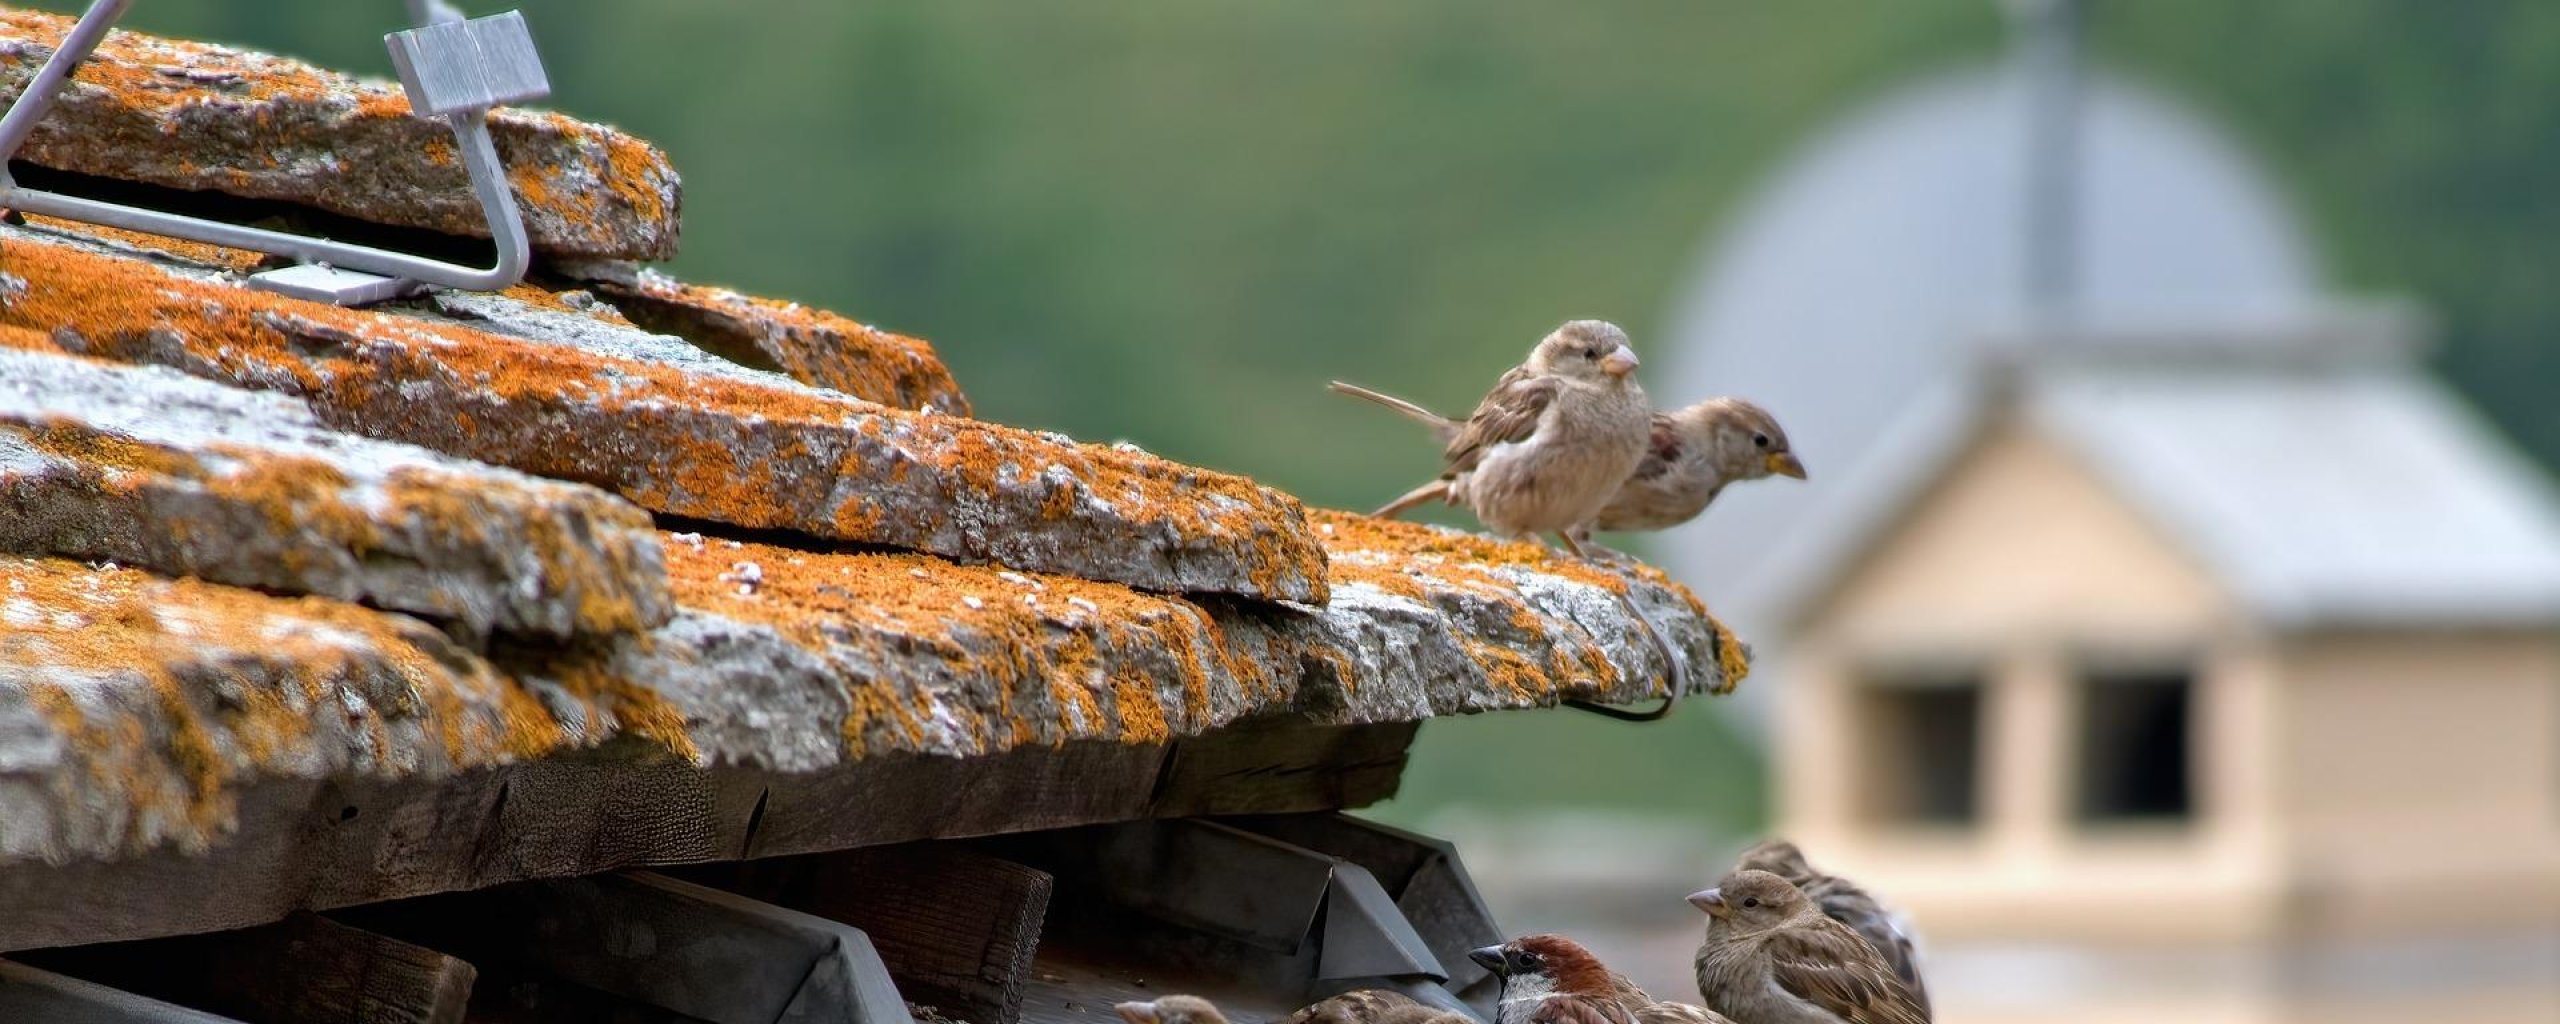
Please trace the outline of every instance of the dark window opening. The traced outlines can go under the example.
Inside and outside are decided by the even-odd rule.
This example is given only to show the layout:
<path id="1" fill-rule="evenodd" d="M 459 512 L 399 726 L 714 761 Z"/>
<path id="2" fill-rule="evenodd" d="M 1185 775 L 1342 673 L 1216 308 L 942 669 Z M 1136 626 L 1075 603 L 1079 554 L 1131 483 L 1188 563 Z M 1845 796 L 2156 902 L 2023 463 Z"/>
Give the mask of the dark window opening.
<path id="1" fill-rule="evenodd" d="M 2079 819 L 2090 822 L 2183 821 L 2193 817 L 2192 741 L 2194 680 L 2190 673 L 2178 671 L 2094 673 L 2088 678 L 2082 701 L 2078 733 L 2079 765 L 2077 808 Z"/>
<path id="2" fill-rule="evenodd" d="M 1957 677 L 1916 683 L 1872 686 L 1864 692 L 1864 739 L 1867 768 L 1861 787 L 1866 813 L 1874 819 L 1905 824 L 1969 826 L 1979 822 L 1982 743 L 1983 684 L 1978 677 Z"/>

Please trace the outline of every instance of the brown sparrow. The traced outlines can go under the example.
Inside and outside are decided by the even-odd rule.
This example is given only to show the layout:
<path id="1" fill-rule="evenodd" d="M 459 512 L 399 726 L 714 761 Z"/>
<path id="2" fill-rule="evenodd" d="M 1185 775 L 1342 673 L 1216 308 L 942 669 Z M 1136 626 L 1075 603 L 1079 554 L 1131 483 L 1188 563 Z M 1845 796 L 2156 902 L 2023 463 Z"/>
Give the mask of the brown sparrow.
<path id="1" fill-rule="evenodd" d="M 1431 423 L 1445 445 L 1443 475 L 1376 511 L 1388 518 L 1435 498 L 1468 508 L 1490 530 L 1511 538 L 1553 532 L 1578 556 L 1582 553 L 1572 534 L 1586 529 L 1645 455 L 1650 439 L 1650 413 L 1633 371 L 1639 364 L 1623 330 L 1603 320 L 1578 320 L 1565 323 L 1541 341 L 1523 364 L 1505 373 L 1464 423 L 1448 423 L 1409 403 L 1337 382 L 1334 389 L 1375 400 Z"/>
<path id="2" fill-rule="evenodd" d="M 1408 996 L 1387 989 L 1363 989 L 1336 995 L 1302 1008 L 1283 1020 L 1281 1024 L 1477 1024 L 1473 1018 L 1461 1013 L 1423 1004 Z"/>
<path id="3" fill-rule="evenodd" d="M 1650 449 L 1597 518 L 1596 527 L 1604 531 L 1646 531 L 1667 529 L 1684 523 L 1702 513 L 1726 485 L 1778 475 L 1804 480 L 1807 473 L 1775 419 L 1763 408 L 1740 398 L 1712 398 L 1652 418 Z"/>
<path id="4" fill-rule="evenodd" d="M 1656 1000 L 1631 980 L 1613 971 L 1610 976 L 1612 989 L 1622 1005 L 1628 1008 L 1636 1024 L 1732 1024 L 1731 1020 L 1712 1010 L 1692 1004 Z"/>
<path id="5" fill-rule="evenodd" d="M 1648 531 L 1677 527 L 1702 513 L 1726 485 L 1775 475 L 1805 479 L 1805 466 L 1792 451 L 1785 432 L 1765 409 L 1741 398 L 1711 398 L 1678 410 L 1652 415 L 1648 451 L 1593 524 L 1603 531 Z M 1445 445 L 1462 425 L 1412 402 L 1342 382 L 1331 383 L 1334 391 L 1380 404 L 1430 428 Z M 1588 530 L 1574 539 L 1588 540 Z"/>
<path id="6" fill-rule="evenodd" d="M 1718 886 L 1690 895 L 1689 902 L 1710 916 L 1706 936 L 1693 962 L 1704 1001 L 1739 1024 L 1928 1024 L 1931 1016 L 1880 955 L 1857 932 L 1823 915 L 1810 899 L 1783 878 L 1766 871 L 1744 870 L 1728 875 Z"/>
<path id="7" fill-rule="evenodd" d="M 1619 997 L 1612 972 L 1580 945 L 1558 935 L 1542 934 L 1518 938 L 1504 944 L 1471 950 L 1468 957 L 1503 980 L 1494 1024 L 1634 1024 L 1634 1016 Z"/>
<path id="8" fill-rule="evenodd" d="M 1208 1000 L 1192 995 L 1167 995 L 1151 1001 L 1134 1001 L 1115 1004 L 1114 1009 L 1127 1024 L 1229 1024 L 1227 1018 Z"/>
<path id="9" fill-rule="evenodd" d="M 1898 918 L 1863 888 L 1844 878 L 1820 873 L 1811 868 L 1796 845 L 1783 840 L 1768 840 L 1743 853 L 1736 868 L 1771 872 L 1793 884 L 1827 917 L 1849 927 L 1867 941 L 1911 992 L 1925 1013 L 1929 1008 L 1928 994 L 1919 972 L 1914 944 Z"/>

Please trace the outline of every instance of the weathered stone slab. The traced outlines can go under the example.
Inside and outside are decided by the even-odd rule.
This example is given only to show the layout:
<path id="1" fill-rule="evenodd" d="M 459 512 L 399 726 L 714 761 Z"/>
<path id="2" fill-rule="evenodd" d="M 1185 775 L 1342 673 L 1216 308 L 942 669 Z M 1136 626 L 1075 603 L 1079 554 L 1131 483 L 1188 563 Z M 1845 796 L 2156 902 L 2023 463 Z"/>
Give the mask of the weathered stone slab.
<path id="1" fill-rule="evenodd" d="M 718 375 L 733 366 L 760 371 L 743 379 L 770 380 L 766 373 L 787 373 L 794 380 L 895 408 L 967 416 L 969 405 L 928 344 L 871 330 L 823 313 L 783 313 L 783 306 L 721 292 L 737 302 L 735 309 L 717 304 L 706 289 L 687 289 L 675 298 L 645 299 L 607 290 L 613 301 L 590 297 L 586 309 L 571 308 L 547 292 L 538 300 L 522 287 L 503 293 L 439 292 L 430 299 L 440 313 L 491 333 L 641 358 Z M 627 316 L 638 316 L 648 327 L 639 326 Z"/>
<path id="2" fill-rule="evenodd" d="M 296 203 L 365 221 L 477 237 L 489 235 L 445 121 L 413 116 L 401 89 L 257 52 L 120 31 L 111 34 L 73 79 L 17 156 L 42 167 L 182 189 Z M 538 110 L 497 109 L 490 126 L 537 254 L 659 260 L 675 255 L 681 183 L 662 151 L 613 129 Z M 0 102 L 12 101 L 72 25 L 72 17 L 0 9 Z"/>
<path id="3" fill-rule="evenodd" d="M 263 590 L 331 597 L 460 623 L 474 633 L 505 632 L 559 637 L 639 631 L 663 623 L 672 611 L 654 528 L 645 512 L 602 492 L 446 458 L 423 450 L 328 431 L 299 402 L 281 395 L 235 390 L 164 369 L 127 367 L 0 347 L 0 552 L 115 562 Z"/>
<path id="4" fill-rule="evenodd" d="M 0 323 L 29 328 L 71 353 L 162 365 L 236 386 L 279 391 L 304 399 L 327 426 L 614 491 L 653 511 L 752 528 L 766 528 L 1130 584 L 1146 589 L 1321 601 L 1325 559 L 1296 499 L 1246 480 L 1127 451 L 957 417 L 894 410 L 695 353 L 693 364 L 667 365 L 674 341 L 629 331 L 630 347 L 594 349 L 495 335 L 431 317 L 345 310 L 237 287 L 218 276 L 150 263 L 59 235 L 0 228 L 14 282 L 0 288 Z"/>
<path id="5" fill-rule="evenodd" d="M 228 824 L 241 788 L 286 780 L 439 775 L 553 748 L 563 740 L 556 724 L 479 658 L 417 620 L 318 599 L 283 599 L 211 584 L 160 579 L 132 569 L 95 568 L 68 561 L 0 556 L 0 862 L 109 855 L 164 846 L 205 851 Z"/>
<path id="6" fill-rule="evenodd" d="M 972 411 L 967 399 L 929 342 L 877 329 L 827 311 L 681 282 L 655 271 L 623 262 L 582 261 L 556 265 L 551 269 L 582 281 L 632 321 L 745 363 L 781 370 L 804 383 L 837 390 L 899 408 L 924 409 L 964 416 Z"/>
<path id="7" fill-rule="evenodd" d="M 1675 681 L 1688 693 L 1728 694 L 1750 671 L 1748 650 L 1690 591 L 1650 565 L 1601 566 L 1531 543 L 1343 512 L 1317 510 L 1310 518 L 1329 550 L 1334 596 L 1315 616 L 1284 620 L 1276 632 L 1342 683 L 1339 687 L 1309 686 L 1297 710 L 1321 722 L 1393 720 L 1578 701 L 1616 705 L 1666 695 Z"/>
<path id="8" fill-rule="evenodd" d="M 1328 606 L 1304 610 L 1226 599 L 1195 601 L 1066 577 L 1028 575 L 908 554 L 819 553 L 679 535 L 665 545 L 679 616 L 655 632 L 604 648 L 504 647 L 487 661 L 410 618 L 318 599 L 292 599 L 57 560 L 0 558 L 0 859 L 126 856 L 165 845 L 204 849 L 230 830 L 233 793 L 363 778 L 434 780 L 457 769 L 517 762 L 745 767 L 815 780 L 850 763 L 899 758 L 979 758 L 1081 745 L 1157 749 L 1238 728 L 1389 726 L 1445 714 L 1583 700 L 1623 703 L 1666 692 L 1667 667 L 1626 608 L 1639 606 L 1685 660 L 1691 689 L 1724 690 L 1746 670 L 1742 649 L 1679 588 L 1649 571 L 1623 578 L 1516 546 L 1433 528 L 1327 513 L 1339 560 L 1357 566 Z M 1236 814 L 1306 799 L 1305 792 L 1259 793 L 1252 754 L 1230 765 L 1244 780 L 1151 789 Z M 675 831 L 684 800 L 651 797 L 616 812 L 612 791 L 596 789 L 549 801 Z M 1331 778 L 1360 777 L 1359 793 L 1393 787 L 1401 744 L 1377 755 L 1324 754 Z M 767 853 L 824 848 L 836 833 L 822 815 L 754 841 Z M 785 785 L 771 799 L 798 811 L 812 797 Z"/>
<path id="9" fill-rule="evenodd" d="M 1638 606 L 1680 659 L 1692 691 L 1724 693 L 1748 671 L 1743 648 L 1683 589 L 1649 568 L 1619 576 L 1524 546 L 1423 526 L 1318 511 L 1335 563 L 1348 566 L 1330 604 L 1312 609 L 1157 595 L 1094 581 L 960 565 L 922 555 L 818 553 L 680 534 L 666 544 L 670 581 L 685 609 L 648 644 L 619 647 L 596 672 L 649 689 L 681 716 L 698 757 L 797 772 L 886 751 L 975 756 L 1017 747 L 1086 740 L 1155 743 L 1277 713 L 1324 725 L 1412 721 L 1438 715 L 1555 704 L 1566 699 L 1619 704 L 1667 694 L 1675 674 L 1628 608 Z"/>

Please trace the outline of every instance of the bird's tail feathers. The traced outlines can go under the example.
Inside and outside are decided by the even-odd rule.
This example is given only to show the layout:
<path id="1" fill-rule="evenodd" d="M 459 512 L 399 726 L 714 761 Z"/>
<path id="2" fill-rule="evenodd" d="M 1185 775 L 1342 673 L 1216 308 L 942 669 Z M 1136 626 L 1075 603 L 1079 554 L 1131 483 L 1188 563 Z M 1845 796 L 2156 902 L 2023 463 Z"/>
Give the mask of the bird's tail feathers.
<path id="1" fill-rule="evenodd" d="M 1413 490 L 1375 511 L 1372 515 L 1379 518 L 1397 518 L 1404 512 L 1432 500 L 1445 500 L 1449 496 L 1447 480 L 1435 480 Z"/>
<path id="2" fill-rule="evenodd" d="M 1345 382 L 1332 380 L 1329 385 L 1330 389 L 1338 393 L 1366 400 L 1385 407 L 1428 427 L 1445 442 L 1458 428 L 1460 424 L 1413 402 Z"/>

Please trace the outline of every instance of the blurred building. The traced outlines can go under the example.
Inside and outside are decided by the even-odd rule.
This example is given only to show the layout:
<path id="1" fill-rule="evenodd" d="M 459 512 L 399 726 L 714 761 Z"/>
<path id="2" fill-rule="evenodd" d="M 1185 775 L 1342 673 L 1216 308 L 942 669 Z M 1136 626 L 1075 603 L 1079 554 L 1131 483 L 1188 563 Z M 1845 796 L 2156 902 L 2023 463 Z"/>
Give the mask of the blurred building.
<path id="1" fill-rule="evenodd" d="M 1737 488 L 1663 552 L 1761 647 L 1780 830 L 1904 906 L 1926 937 L 1942 1021 L 2550 1021 L 2560 1016 L 2560 560 L 2560 504 L 2546 478 L 2414 363 L 2415 317 L 2323 297 L 2301 233 L 2262 176 L 2198 116 L 2120 80 L 2085 83 L 2073 124 L 2068 231 L 2035 223 L 2032 92 L 2017 78 L 1985 73 L 1919 84 L 1857 115 L 1786 170 L 1717 251 L 1679 332 L 1673 394 L 1743 393 L 1783 419 L 1815 479 Z M 2069 261 L 2062 301 L 2033 294 L 2037 258 Z M 2031 256 L 2043 236 L 2065 250 Z"/>

